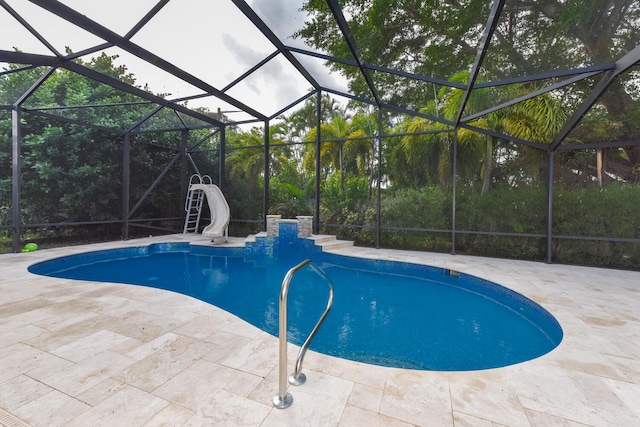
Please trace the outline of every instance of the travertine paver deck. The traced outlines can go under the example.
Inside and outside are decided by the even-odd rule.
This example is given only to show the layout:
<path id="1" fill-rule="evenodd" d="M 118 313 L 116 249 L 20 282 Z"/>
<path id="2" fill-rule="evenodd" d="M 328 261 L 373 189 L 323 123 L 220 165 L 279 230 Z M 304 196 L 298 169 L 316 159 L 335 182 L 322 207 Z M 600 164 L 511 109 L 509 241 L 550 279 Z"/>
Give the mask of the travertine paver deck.
<path id="1" fill-rule="evenodd" d="M 65 280 L 36 276 L 27 272 L 27 266 L 39 260 L 90 250 L 189 239 L 199 244 L 208 244 L 199 236 L 175 236 L 38 251 L 33 253 L 0 255 L 0 425 L 13 426 L 277 426 L 561 426 L 640 426 L 640 273 L 634 272 L 462 256 L 360 248 L 334 249 L 335 253 L 424 263 L 458 270 L 498 282 L 535 300 L 557 317 L 565 332 L 564 340 L 556 350 L 535 360 L 504 368 L 470 372 L 430 372 L 376 367 L 309 352 L 305 361 L 306 385 L 290 389 L 295 403 L 286 410 L 275 409 L 270 402 L 277 391 L 277 339 L 218 308 L 183 295 L 137 286 Z M 290 344 L 291 361 L 297 349 Z"/>

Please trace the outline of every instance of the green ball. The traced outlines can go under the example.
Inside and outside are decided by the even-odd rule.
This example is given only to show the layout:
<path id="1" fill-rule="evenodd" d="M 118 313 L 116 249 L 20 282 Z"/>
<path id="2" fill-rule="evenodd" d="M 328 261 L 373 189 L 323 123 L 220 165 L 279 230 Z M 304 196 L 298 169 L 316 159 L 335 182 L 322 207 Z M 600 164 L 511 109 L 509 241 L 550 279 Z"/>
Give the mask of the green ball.
<path id="1" fill-rule="evenodd" d="M 36 243 L 27 243 L 24 247 L 23 251 L 28 252 L 32 252 L 38 249 L 38 247 Z"/>

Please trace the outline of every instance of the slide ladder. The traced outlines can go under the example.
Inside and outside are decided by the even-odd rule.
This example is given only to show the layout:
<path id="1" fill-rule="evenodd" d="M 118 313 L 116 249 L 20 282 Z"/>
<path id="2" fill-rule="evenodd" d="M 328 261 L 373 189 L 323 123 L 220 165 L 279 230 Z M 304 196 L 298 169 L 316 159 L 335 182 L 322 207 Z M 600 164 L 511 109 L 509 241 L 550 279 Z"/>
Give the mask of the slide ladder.
<path id="1" fill-rule="evenodd" d="M 200 188 L 194 188 L 193 184 L 212 184 L 211 177 L 207 175 L 201 176 L 196 174 L 191 176 L 190 181 L 189 189 L 185 203 L 185 208 L 186 214 L 183 232 L 184 235 L 190 232 L 197 233 L 199 226 L 204 198 L 205 196 L 204 191 Z"/>

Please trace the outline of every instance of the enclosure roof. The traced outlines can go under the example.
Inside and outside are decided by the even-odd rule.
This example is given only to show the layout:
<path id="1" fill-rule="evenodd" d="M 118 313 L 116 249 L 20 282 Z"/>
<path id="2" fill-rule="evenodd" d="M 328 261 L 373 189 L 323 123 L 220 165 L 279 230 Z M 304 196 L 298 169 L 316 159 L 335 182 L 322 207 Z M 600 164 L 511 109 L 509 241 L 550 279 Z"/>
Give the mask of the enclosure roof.
<path id="1" fill-rule="evenodd" d="M 601 107 L 600 98 L 620 78 L 632 101 L 638 102 L 639 12 L 638 2 L 612 1 L 598 7 L 580 9 L 584 21 L 592 22 L 593 34 L 577 34 L 570 28 L 571 20 L 556 13 L 576 2 L 538 1 L 533 6 L 521 0 L 414 2 L 421 20 L 400 22 L 396 16 L 382 16 L 379 26 L 373 13 L 364 24 L 353 2 L 328 0 L 320 5 L 331 19 L 324 21 L 304 7 L 308 2 L 300 0 L 135 0 L 114 0 L 99 2 L 81 0 L 0 0 L 0 76 L 42 66 L 44 78 L 55 69 L 63 68 L 128 93 L 157 108 L 149 108 L 149 115 L 121 126 L 120 131 L 135 128 L 162 108 L 173 110 L 181 118 L 179 128 L 189 129 L 225 126 L 232 123 L 251 123 L 275 119 L 318 92 L 327 93 L 338 98 L 371 105 L 394 113 L 421 116 L 454 128 L 464 127 L 544 149 L 567 148 L 566 138 L 588 112 Z M 565 123 L 551 143 L 542 147 L 538 142 L 474 127 L 471 120 L 544 93 L 552 93 L 574 87 L 581 89 L 569 93 L 573 106 Z M 460 111 L 452 121 L 420 111 L 422 106 L 397 95 L 410 86 L 417 93 L 433 94 L 444 87 L 457 87 L 464 90 Z M 518 85 L 531 91 L 479 112 L 469 110 L 468 101 L 475 89 Z M 103 53 L 112 55 L 136 77 L 133 86 L 87 67 L 89 59 Z M 469 76 L 465 82 L 451 82 L 452 72 L 436 65 L 444 62 L 428 55 L 436 47 L 460 60 Z M 386 57 L 399 39 L 416 42 L 423 36 L 425 57 Z M 30 91 L 14 101 L 15 105 L 37 114 L 54 114 L 51 106 L 30 105 Z M 328 34 L 339 34 L 343 39 L 329 50 L 325 48 Z M 639 145 L 637 140 L 607 141 L 608 146 Z M 391 26 L 401 22 L 403 31 L 391 34 Z M 450 31 L 437 31 L 442 22 L 450 22 Z M 305 28 L 316 28 L 313 37 L 303 37 Z M 520 61 L 505 62 L 507 46 L 512 57 Z M 590 46 L 599 46 L 606 54 L 590 52 Z M 358 2 L 374 9 L 380 2 Z M 382 28 L 379 34 L 367 32 L 367 28 Z M 543 35 L 549 46 L 537 46 Z M 375 44 L 389 47 L 377 50 L 369 48 Z M 545 61 L 544 51 L 556 62 Z"/>

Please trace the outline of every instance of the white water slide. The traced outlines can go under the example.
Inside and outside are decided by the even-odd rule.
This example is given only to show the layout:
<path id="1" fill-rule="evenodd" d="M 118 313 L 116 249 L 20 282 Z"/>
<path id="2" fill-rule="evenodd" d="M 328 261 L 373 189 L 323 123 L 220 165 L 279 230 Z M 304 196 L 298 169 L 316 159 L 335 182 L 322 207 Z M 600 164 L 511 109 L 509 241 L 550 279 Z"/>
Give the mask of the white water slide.
<path id="1" fill-rule="evenodd" d="M 230 211 L 229 206 L 222 192 L 216 184 L 192 183 L 189 188 L 188 204 L 190 205 L 194 195 L 201 191 L 207 199 L 211 215 L 211 223 L 204 228 L 202 232 L 203 236 L 208 237 L 212 240 L 217 237 L 225 237 L 226 242 L 228 235 L 228 227 L 230 220 Z M 197 220 L 199 223 L 199 213 L 200 208 L 198 206 Z M 185 232 L 187 232 L 187 223 L 185 223 Z M 198 228 L 196 223 L 195 229 Z"/>

